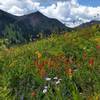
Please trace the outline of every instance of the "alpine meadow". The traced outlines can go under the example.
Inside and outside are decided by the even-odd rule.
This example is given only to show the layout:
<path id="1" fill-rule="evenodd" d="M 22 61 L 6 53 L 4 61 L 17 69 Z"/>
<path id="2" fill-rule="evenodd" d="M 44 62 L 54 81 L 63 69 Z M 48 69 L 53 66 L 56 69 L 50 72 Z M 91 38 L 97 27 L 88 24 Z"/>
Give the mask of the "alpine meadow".
<path id="1" fill-rule="evenodd" d="M 5 3 L 0 0 L 0 59 L 0 100 L 100 100 L 100 6 L 99 4 L 97 8 L 96 4 L 94 4 L 87 2 L 88 5 L 91 4 L 91 7 L 86 5 L 85 2 L 86 0 L 82 2 L 77 0 L 54 0 L 47 1 L 43 0 L 25 0 L 27 1 L 19 0 L 15 0 L 10 2 L 10 0 L 5 0 Z M 82 9 L 85 8 L 88 10 L 88 13 L 83 13 Z M 18 16 L 17 14 L 21 14 L 17 11 L 23 11 L 22 15 Z M 64 9 L 71 9 L 64 13 Z M 100 4 L 100 3 L 99 0 L 94 1 Z M 7 10 L 10 6 L 11 10 Z M 85 22 L 83 20 L 91 20 Z M 36 7 L 35 12 L 33 7 Z M 28 5 L 33 3 L 35 5 Z M 62 17 L 63 21 L 59 19 Z M 75 14 L 73 9 L 76 10 Z M 25 7 L 27 8 L 23 8 L 25 3 Z M 93 19 L 91 18 L 93 14 Z M 70 19 L 68 22 L 68 17 Z M 66 12 L 67 18 L 65 15 Z M 92 8 L 92 6 L 96 7 Z M 96 10 L 98 8 L 97 13 Z M 95 12 L 93 12 L 95 8 Z M 80 10 L 81 7 L 81 12 Z"/>

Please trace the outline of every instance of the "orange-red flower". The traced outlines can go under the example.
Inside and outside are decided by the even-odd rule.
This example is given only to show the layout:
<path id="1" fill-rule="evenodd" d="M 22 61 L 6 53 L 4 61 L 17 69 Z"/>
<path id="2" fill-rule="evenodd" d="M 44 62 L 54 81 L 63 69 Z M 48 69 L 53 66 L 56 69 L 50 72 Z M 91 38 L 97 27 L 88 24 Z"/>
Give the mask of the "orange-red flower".
<path id="1" fill-rule="evenodd" d="M 68 59 L 64 59 L 64 61 L 63 61 L 65 65 L 68 65 L 69 64 L 69 60 Z"/>
<path id="2" fill-rule="evenodd" d="M 40 71 L 39 69 L 39 74 L 42 78 L 46 76 L 46 72 L 44 68 L 43 67 Z"/>
<path id="3" fill-rule="evenodd" d="M 96 49 L 100 49 L 100 45 L 98 45 L 97 44 Z"/>
<path id="4" fill-rule="evenodd" d="M 45 60 L 44 63 L 44 65 L 47 65 L 48 63 L 49 62 Z"/>
<path id="5" fill-rule="evenodd" d="M 66 69 L 66 71 L 67 75 L 71 78 L 73 74 L 73 72 L 72 68 L 70 68 Z"/>
<path id="6" fill-rule="evenodd" d="M 44 68 L 45 65 L 44 62 L 40 62 L 42 63 L 38 64 L 38 68 L 40 69 Z"/>
<path id="7" fill-rule="evenodd" d="M 84 50 L 83 55 L 83 60 L 85 60 L 87 56 L 87 54 Z"/>
<path id="8" fill-rule="evenodd" d="M 36 60 L 34 63 L 34 64 L 37 68 L 42 69 L 44 66 L 45 68 L 45 64 L 46 65 L 44 61 L 42 61 Z"/>
<path id="9" fill-rule="evenodd" d="M 39 63 L 37 59 L 35 62 L 34 60 L 34 65 L 37 66 L 38 66 L 38 62 Z"/>
<path id="10" fill-rule="evenodd" d="M 94 63 L 94 60 L 95 59 L 91 58 L 89 60 L 89 64 L 91 67 Z"/>
<path id="11" fill-rule="evenodd" d="M 35 95 L 36 97 L 36 92 L 34 90 L 31 95 L 34 97 Z"/>

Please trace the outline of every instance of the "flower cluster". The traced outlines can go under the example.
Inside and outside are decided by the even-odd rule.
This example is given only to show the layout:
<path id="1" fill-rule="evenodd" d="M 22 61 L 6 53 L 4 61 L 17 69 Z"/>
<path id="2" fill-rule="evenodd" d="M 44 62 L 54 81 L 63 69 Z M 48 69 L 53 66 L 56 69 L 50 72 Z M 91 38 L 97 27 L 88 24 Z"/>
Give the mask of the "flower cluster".
<path id="1" fill-rule="evenodd" d="M 98 45 L 97 44 L 96 49 L 100 49 L 100 45 Z"/>
<path id="2" fill-rule="evenodd" d="M 70 79 L 73 75 L 74 70 L 71 68 L 66 68 L 65 73 L 66 71 L 66 73 L 69 77 Z"/>
<path id="3" fill-rule="evenodd" d="M 50 87 L 55 87 L 55 85 L 56 85 L 60 84 L 62 79 L 58 78 L 59 77 L 55 77 L 51 78 L 47 77 L 45 79 L 47 85 L 44 86 L 43 91 L 44 94 L 47 93 Z M 52 85 L 53 85 L 54 86 L 52 86 Z"/>
<path id="4" fill-rule="evenodd" d="M 94 60 L 95 59 L 91 58 L 89 60 L 89 64 L 91 67 L 94 63 Z"/>
<path id="5" fill-rule="evenodd" d="M 35 95 L 36 97 L 36 92 L 34 90 L 32 93 L 33 98 Z"/>
<path id="6" fill-rule="evenodd" d="M 84 51 L 82 56 L 83 60 L 87 60 L 88 61 L 88 63 L 89 67 L 93 67 L 95 61 L 94 57 L 89 57 L 88 53 L 85 51 Z M 100 47 L 97 46 L 96 48 L 98 49 Z M 87 58 L 88 58 L 89 59 L 87 59 Z"/>

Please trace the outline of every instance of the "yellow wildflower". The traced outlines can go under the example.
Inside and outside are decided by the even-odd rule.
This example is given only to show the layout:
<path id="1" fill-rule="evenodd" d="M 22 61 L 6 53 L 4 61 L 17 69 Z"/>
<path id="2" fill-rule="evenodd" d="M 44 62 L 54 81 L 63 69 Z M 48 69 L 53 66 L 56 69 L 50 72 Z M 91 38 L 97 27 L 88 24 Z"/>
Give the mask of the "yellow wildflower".
<path id="1" fill-rule="evenodd" d="M 38 51 L 36 51 L 35 54 L 37 54 L 39 60 L 42 56 L 42 54 Z"/>

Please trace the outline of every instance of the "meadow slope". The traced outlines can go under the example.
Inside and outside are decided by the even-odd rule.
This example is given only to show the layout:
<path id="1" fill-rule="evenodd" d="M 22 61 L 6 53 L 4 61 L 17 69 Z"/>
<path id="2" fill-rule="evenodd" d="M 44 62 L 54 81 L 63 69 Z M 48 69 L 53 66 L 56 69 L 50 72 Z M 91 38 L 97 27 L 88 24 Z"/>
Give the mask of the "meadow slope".
<path id="1" fill-rule="evenodd" d="M 5 48 L 0 51 L 0 100 L 99 100 L 100 98 L 100 33 L 98 32 L 95 34 L 80 34 L 76 32 L 71 32 L 73 33 L 66 33 L 62 35 L 59 36 L 54 34 L 50 36 L 50 37 L 46 39 L 42 39 L 23 45 L 21 45 L 9 48 Z"/>

